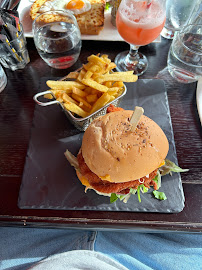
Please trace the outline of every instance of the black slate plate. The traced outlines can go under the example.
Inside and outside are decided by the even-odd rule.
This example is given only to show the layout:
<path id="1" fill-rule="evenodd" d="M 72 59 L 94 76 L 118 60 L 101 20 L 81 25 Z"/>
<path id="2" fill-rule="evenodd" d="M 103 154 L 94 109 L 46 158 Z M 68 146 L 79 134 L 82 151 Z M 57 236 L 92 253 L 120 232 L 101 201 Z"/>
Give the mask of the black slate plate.
<path id="1" fill-rule="evenodd" d="M 141 194 L 141 202 L 140 204 L 136 195 L 131 196 L 127 204 L 120 201 L 110 204 L 109 197 L 99 196 L 92 189 L 84 193 L 84 187 L 77 178 L 74 169 L 67 161 L 64 155 L 65 150 L 69 149 L 72 153 L 76 155 L 81 145 L 83 133 L 77 130 L 69 121 L 66 117 L 60 106 L 54 105 L 43 107 L 36 105 L 28 151 L 19 195 L 18 206 L 24 209 L 42 209 L 75 210 L 121 211 L 144 212 L 175 213 L 182 211 L 184 207 L 184 196 L 180 174 L 176 173 L 162 177 L 162 185 L 159 191 L 164 191 L 168 199 L 164 201 L 160 201 L 154 198 L 152 192 L 152 187 L 148 193 Z M 170 149 L 167 157 L 177 164 L 177 160 L 174 140 L 169 108 L 166 90 L 162 80 L 139 80 L 135 83 L 127 83 L 126 85 L 128 90 L 126 95 L 123 99 L 121 105 L 125 109 L 133 109 L 136 105 L 144 107 L 145 114 L 158 123 L 164 131 L 169 141 Z M 40 91 L 46 90 L 45 81 L 45 77 L 41 82 Z"/>

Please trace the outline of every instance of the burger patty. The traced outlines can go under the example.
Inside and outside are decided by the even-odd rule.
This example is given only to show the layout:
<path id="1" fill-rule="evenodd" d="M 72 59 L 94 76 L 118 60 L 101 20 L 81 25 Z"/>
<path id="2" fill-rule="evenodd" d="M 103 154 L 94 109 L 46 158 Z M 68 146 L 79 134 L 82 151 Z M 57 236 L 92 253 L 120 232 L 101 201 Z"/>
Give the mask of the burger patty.
<path id="1" fill-rule="evenodd" d="M 110 193 L 125 194 L 129 193 L 130 189 L 130 188 L 137 189 L 139 185 L 144 184 L 145 187 L 150 188 L 152 185 L 155 190 L 158 189 L 157 183 L 153 180 L 154 178 L 157 174 L 157 169 L 152 172 L 146 178 L 146 176 L 139 179 L 126 182 L 122 183 L 112 183 L 108 181 L 104 180 L 103 180 L 90 170 L 85 162 L 81 151 L 78 152 L 77 159 L 78 161 L 81 174 L 87 179 L 92 188 L 100 192 L 105 193 Z"/>

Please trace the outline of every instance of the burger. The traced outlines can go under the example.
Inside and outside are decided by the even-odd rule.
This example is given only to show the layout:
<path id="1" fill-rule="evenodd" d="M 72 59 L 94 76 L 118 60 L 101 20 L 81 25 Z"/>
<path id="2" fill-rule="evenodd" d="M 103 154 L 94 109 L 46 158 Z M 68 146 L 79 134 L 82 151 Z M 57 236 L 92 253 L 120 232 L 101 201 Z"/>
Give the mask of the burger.
<path id="1" fill-rule="evenodd" d="M 134 111 L 120 109 L 110 110 L 111 112 L 97 118 L 90 124 L 84 134 L 81 147 L 76 158 L 67 150 L 65 154 L 70 163 L 75 167 L 78 178 L 85 187 L 85 191 L 92 189 L 100 195 L 111 196 L 111 203 L 118 199 L 125 201 L 126 203 L 131 194 L 138 193 L 138 197 L 140 202 L 140 191 L 145 192 L 151 187 L 155 190 L 158 190 L 161 184 L 161 174 L 164 174 L 166 168 L 168 174 L 175 164 L 170 162 L 169 167 L 166 158 L 169 148 L 169 144 L 165 134 L 158 124 L 148 117 L 144 115 L 141 116 L 134 130 L 130 120 Z M 156 193 L 158 198 L 164 199 L 166 198 L 161 192 L 160 196 Z"/>

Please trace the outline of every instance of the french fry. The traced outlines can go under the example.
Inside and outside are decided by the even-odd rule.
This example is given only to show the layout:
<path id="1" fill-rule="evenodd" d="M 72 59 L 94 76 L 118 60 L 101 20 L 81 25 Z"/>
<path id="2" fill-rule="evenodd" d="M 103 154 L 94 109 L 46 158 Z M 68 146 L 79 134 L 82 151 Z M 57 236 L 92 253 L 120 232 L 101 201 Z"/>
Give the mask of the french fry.
<path id="1" fill-rule="evenodd" d="M 84 102 L 80 102 L 79 104 L 79 108 L 80 106 L 84 111 L 89 112 L 90 112 L 90 108 L 86 107 L 83 103 Z"/>
<path id="2" fill-rule="evenodd" d="M 95 89 L 102 92 L 106 92 L 108 91 L 108 87 L 105 86 L 100 84 L 100 83 L 97 82 L 91 79 L 84 79 L 83 78 L 82 83 Z"/>
<path id="3" fill-rule="evenodd" d="M 91 68 L 88 70 L 94 73 L 95 76 L 96 74 L 96 76 L 100 74 L 102 74 L 102 67 L 98 66 L 100 65 L 96 65 L 92 63 L 91 64 Z"/>
<path id="4" fill-rule="evenodd" d="M 80 69 L 82 70 L 79 72 L 78 78 L 77 76 L 77 81 L 81 82 L 86 72 L 84 69 Z"/>
<path id="5" fill-rule="evenodd" d="M 81 108 L 75 104 L 70 102 L 65 102 L 63 105 L 65 109 L 74 113 L 83 118 L 87 117 L 88 115 L 88 113 Z"/>
<path id="6" fill-rule="evenodd" d="M 80 89 L 84 89 L 85 87 L 82 83 L 75 81 L 55 81 L 49 80 L 46 82 L 47 86 L 48 86 L 54 90 L 65 90 L 72 89 L 73 86 L 78 88 Z"/>
<path id="7" fill-rule="evenodd" d="M 101 94 L 103 93 L 95 89 L 91 88 L 91 94 L 97 94 L 97 95 L 101 93 Z"/>
<path id="8" fill-rule="evenodd" d="M 113 96 L 117 95 L 118 91 L 116 90 L 111 90 L 113 91 L 108 91 L 107 93 L 112 96 Z"/>
<path id="9" fill-rule="evenodd" d="M 116 69 L 116 64 L 114 63 L 110 63 L 107 69 L 107 71 L 110 71 L 114 69 L 115 67 Z"/>
<path id="10" fill-rule="evenodd" d="M 86 86 L 84 90 L 87 94 L 91 94 L 93 89 L 90 87 Z"/>
<path id="11" fill-rule="evenodd" d="M 51 89 L 51 91 L 54 95 L 56 98 L 60 97 L 61 95 L 65 93 L 69 94 L 73 92 L 72 91 L 71 89 L 63 90 L 55 90 Z"/>
<path id="12" fill-rule="evenodd" d="M 45 98 L 49 99 L 53 99 L 54 97 L 52 94 L 48 93 L 49 94 L 45 94 L 44 97 Z"/>
<path id="13" fill-rule="evenodd" d="M 96 101 L 97 99 L 97 94 L 91 94 L 87 96 L 86 95 L 86 99 L 88 103 L 92 103 Z"/>
<path id="14" fill-rule="evenodd" d="M 122 88 L 124 85 L 122 81 L 117 81 L 119 82 L 114 82 L 113 85 L 113 87 L 117 87 Z"/>
<path id="15" fill-rule="evenodd" d="M 115 96 L 111 95 L 110 94 L 110 98 L 108 102 L 112 102 L 115 98 Z"/>
<path id="16" fill-rule="evenodd" d="M 88 93 L 84 91 L 79 89 L 80 88 L 73 87 L 72 89 L 72 93 L 73 93 L 81 97 L 84 97 L 88 95 Z"/>
<path id="17" fill-rule="evenodd" d="M 66 78 L 73 79 L 77 79 L 78 75 L 79 77 L 79 72 L 75 71 L 77 72 L 70 72 L 67 76 Z"/>
<path id="18" fill-rule="evenodd" d="M 114 73 L 105 75 L 102 75 L 96 78 L 96 82 L 101 83 L 108 81 L 114 81 L 131 82 L 136 82 L 138 78 L 137 75 L 132 75 L 124 74 L 124 72 L 121 73 L 123 74 L 118 74 Z"/>
<path id="19" fill-rule="evenodd" d="M 83 79 L 87 79 L 91 78 L 91 77 L 93 74 L 93 72 L 89 70 L 85 73 L 85 74 L 83 78 Z"/>
<path id="20" fill-rule="evenodd" d="M 78 101 L 83 103 L 87 108 L 91 109 L 92 106 L 86 101 L 81 97 L 73 93 L 72 96 L 72 98 Z"/>
<path id="21" fill-rule="evenodd" d="M 93 62 L 94 64 L 99 66 L 103 69 L 105 69 L 106 66 L 107 68 L 107 64 L 101 57 L 94 55 L 92 55 L 87 58 L 89 62 Z"/>
<path id="22" fill-rule="evenodd" d="M 59 96 L 57 99 L 57 101 L 58 101 L 63 104 L 64 102 L 63 98 L 61 97 L 63 96 Z"/>
<path id="23" fill-rule="evenodd" d="M 121 75 L 124 73 L 126 75 L 134 75 L 133 72 L 134 71 L 126 71 L 122 72 L 114 72 L 110 74 L 114 74 Z"/>
<path id="24" fill-rule="evenodd" d="M 120 87 L 112 87 L 108 89 L 108 92 L 115 91 L 119 91 L 120 89 Z"/>
<path id="25" fill-rule="evenodd" d="M 95 112 L 104 106 L 110 101 L 111 97 L 108 93 L 104 93 L 94 104 L 90 112 L 90 114 L 94 113 Z"/>
<path id="26" fill-rule="evenodd" d="M 90 71 L 94 73 L 99 72 L 100 68 L 97 64 L 96 66 L 93 62 L 88 62 L 88 63 L 83 65 L 83 67 L 86 71 Z"/>
<path id="27" fill-rule="evenodd" d="M 104 54 L 99 58 L 102 58 L 106 63 L 110 64 L 111 62 L 111 61 L 108 57 L 108 55 Z"/>
<path id="28" fill-rule="evenodd" d="M 112 86 L 113 81 L 112 83 L 111 81 L 107 81 L 102 84 L 106 86 L 106 87 L 111 88 Z"/>
<path id="29" fill-rule="evenodd" d="M 77 105 L 79 105 L 79 103 L 75 100 L 65 93 L 62 95 L 62 97 L 64 102 L 71 102 Z"/>

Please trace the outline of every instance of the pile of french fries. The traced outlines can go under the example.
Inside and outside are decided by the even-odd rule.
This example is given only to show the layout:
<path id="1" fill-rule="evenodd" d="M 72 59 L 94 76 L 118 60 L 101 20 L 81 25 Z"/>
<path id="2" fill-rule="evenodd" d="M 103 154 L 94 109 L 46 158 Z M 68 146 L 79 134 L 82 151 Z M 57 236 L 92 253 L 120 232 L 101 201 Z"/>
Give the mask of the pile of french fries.
<path id="1" fill-rule="evenodd" d="M 61 103 L 65 109 L 71 112 L 77 116 L 84 118 L 90 115 L 98 110 L 118 97 L 122 94 L 124 90 L 124 86 L 123 82 L 133 82 L 137 81 L 137 76 L 133 74 L 133 71 L 121 72 L 115 72 L 111 71 L 117 66 L 108 58 L 108 55 L 101 55 L 92 55 L 87 58 L 88 62 L 84 65 L 80 71 L 72 72 L 67 75 L 66 78 L 75 80 L 62 81 L 58 80 L 59 81 L 48 80 L 46 83 L 50 90 L 53 94 L 56 99 Z M 45 97 L 51 99 L 54 97 L 50 94 L 46 94 Z"/>

